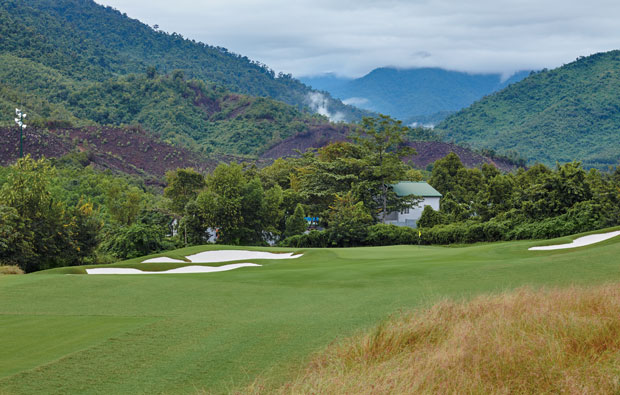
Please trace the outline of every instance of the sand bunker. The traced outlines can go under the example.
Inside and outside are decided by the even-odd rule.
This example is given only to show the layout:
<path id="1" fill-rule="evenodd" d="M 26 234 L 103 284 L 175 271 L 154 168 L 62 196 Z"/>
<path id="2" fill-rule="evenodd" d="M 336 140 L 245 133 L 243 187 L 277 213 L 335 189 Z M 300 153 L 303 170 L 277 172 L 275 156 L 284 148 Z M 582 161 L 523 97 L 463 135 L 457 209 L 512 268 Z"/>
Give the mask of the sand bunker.
<path id="1" fill-rule="evenodd" d="M 192 263 L 212 263 L 252 259 L 293 259 L 301 257 L 303 254 L 295 255 L 292 253 L 274 253 L 257 251 L 237 250 L 216 250 L 212 251 L 207 251 L 185 257 Z M 254 263 L 237 263 L 217 267 L 192 265 L 164 271 L 144 271 L 132 268 L 100 268 L 86 269 L 87 274 L 157 274 L 202 273 L 207 273 L 227 271 L 243 267 L 262 266 Z M 185 263 L 185 261 L 166 257 L 157 257 L 143 261 L 143 263 Z"/>
<path id="2" fill-rule="evenodd" d="M 207 251 L 185 257 L 192 263 L 211 263 L 231 261 L 255 259 L 293 259 L 301 257 L 303 254 L 293 255 L 293 253 L 274 253 L 258 251 L 236 250 L 215 250 L 213 251 Z M 143 263 L 173 262 L 177 263 L 184 262 L 165 257 L 159 257 L 157 258 L 153 258 L 143 261 Z"/>
<path id="3" fill-rule="evenodd" d="M 238 263 L 236 264 L 231 264 L 218 267 L 202 266 L 189 266 L 181 267 L 164 271 L 144 271 L 132 268 L 98 268 L 86 269 L 87 274 L 172 274 L 201 273 L 207 273 L 227 271 L 243 267 L 252 267 L 261 266 L 261 265 L 250 263 Z"/>
<path id="4" fill-rule="evenodd" d="M 184 261 L 175 259 L 167 257 L 159 257 L 155 258 L 152 258 L 145 261 L 143 262 L 154 263 L 182 263 L 186 261 Z"/>
<path id="5" fill-rule="evenodd" d="M 609 239 L 620 235 L 620 231 L 615 231 L 613 232 L 584 236 L 576 239 L 572 241 L 572 243 L 557 245 L 546 246 L 532 247 L 527 250 L 555 250 L 562 249 L 575 248 L 585 246 L 604 241 Z"/>

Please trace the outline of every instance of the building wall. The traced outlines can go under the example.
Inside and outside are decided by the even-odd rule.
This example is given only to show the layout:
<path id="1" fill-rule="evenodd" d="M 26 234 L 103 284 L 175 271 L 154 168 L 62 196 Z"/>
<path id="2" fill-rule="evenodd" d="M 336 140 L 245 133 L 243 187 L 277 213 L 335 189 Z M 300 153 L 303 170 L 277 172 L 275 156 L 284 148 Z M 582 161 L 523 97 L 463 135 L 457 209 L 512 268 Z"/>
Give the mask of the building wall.
<path id="1" fill-rule="evenodd" d="M 395 225 L 402 226 L 408 226 L 417 227 L 417 222 L 421 216 L 425 206 L 431 206 L 435 211 L 439 211 L 440 207 L 440 197 L 425 197 L 419 203 L 408 210 L 410 212 L 394 212 L 389 214 L 387 218 L 390 220 L 386 221 Z"/>

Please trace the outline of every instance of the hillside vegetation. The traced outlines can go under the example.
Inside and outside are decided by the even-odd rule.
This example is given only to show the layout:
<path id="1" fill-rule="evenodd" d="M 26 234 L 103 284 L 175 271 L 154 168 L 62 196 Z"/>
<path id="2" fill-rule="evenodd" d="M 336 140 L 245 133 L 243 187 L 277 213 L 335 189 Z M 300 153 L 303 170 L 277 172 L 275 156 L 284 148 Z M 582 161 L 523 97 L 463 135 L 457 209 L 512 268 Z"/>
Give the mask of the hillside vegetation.
<path id="1" fill-rule="evenodd" d="M 4 125 L 11 125 L 15 107 L 25 108 L 28 114 L 28 125 L 42 128 L 52 128 L 73 126 L 86 127 L 97 125 L 123 126 L 140 124 L 155 137 L 205 154 L 216 153 L 247 155 L 256 155 L 282 139 L 299 132 L 319 126 L 330 129 L 334 127 L 323 117 L 306 113 L 282 102 L 271 99 L 231 93 L 220 86 L 195 79 L 187 80 L 183 71 L 177 70 L 167 75 L 160 75 L 152 69 L 149 73 L 133 74 L 109 78 L 103 81 L 80 81 L 67 77 L 53 68 L 42 67 L 35 62 L 10 55 L 0 55 L 0 77 L 4 83 L 0 92 L 0 112 Z"/>
<path id="2" fill-rule="evenodd" d="M 0 5 L 0 126 L 12 126 L 16 107 L 28 114 L 27 125 L 41 129 L 70 128 L 108 127 L 119 128 L 139 125 L 158 140 L 217 158 L 224 154 L 255 157 L 282 139 L 318 127 L 329 130 L 334 127 L 328 120 L 329 115 L 340 121 L 358 119 L 365 113 L 312 90 L 288 75 L 276 75 L 266 66 L 229 52 L 225 49 L 185 39 L 181 35 L 161 32 L 108 7 L 101 6 L 90 0 L 33 1 L 9 0 Z"/>
<path id="3" fill-rule="evenodd" d="M 291 104 L 300 109 L 310 104 L 308 95 L 312 90 L 289 75 L 276 74 L 265 65 L 224 49 L 187 39 L 177 33 L 171 34 L 157 30 L 110 7 L 101 6 L 90 0 L 7 0 L 0 3 L 0 54 L 9 54 L 55 70 L 65 76 L 78 81 L 103 81 L 118 75 L 143 72 L 150 66 L 165 74 L 176 69 L 183 70 L 188 77 L 209 81 L 225 87 L 233 92 L 272 98 Z M 325 96 L 329 112 L 340 113 L 346 118 L 358 118 L 362 112 Z"/>
<path id="4" fill-rule="evenodd" d="M 549 165 L 576 160 L 582 161 L 584 166 L 605 168 L 610 165 L 617 165 L 620 158 L 620 98 L 617 93 L 620 89 L 620 50 L 580 58 L 574 62 L 553 70 L 544 70 L 485 98 L 445 120 L 437 127 L 445 132 L 445 138 L 460 143 L 467 143 L 474 147 L 491 149 L 501 152 L 515 151 L 528 159 L 528 163 L 541 162 Z"/>
<path id="5" fill-rule="evenodd" d="M 513 293 L 479 297 L 468 303 L 446 301 L 429 308 L 386 321 L 369 333 L 329 347 L 315 358 L 298 378 L 280 389 L 279 393 L 382 394 L 405 393 L 575 393 L 588 394 L 617 393 L 620 389 L 617 369 L 620 362 L 620 292 L 618 284 L 599 287 L 546 290 L 521 289 Z M 261 392 L 257 384 L 254 391 Z"/>

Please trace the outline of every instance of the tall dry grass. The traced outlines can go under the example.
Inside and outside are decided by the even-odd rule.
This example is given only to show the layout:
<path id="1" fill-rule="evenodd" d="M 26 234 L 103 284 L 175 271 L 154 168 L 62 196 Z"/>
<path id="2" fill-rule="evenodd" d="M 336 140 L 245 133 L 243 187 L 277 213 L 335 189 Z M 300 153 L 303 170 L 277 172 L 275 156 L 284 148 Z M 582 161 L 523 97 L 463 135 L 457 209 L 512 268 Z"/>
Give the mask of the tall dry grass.
<path id="1" fill-rule="evenodd" d="M 0 265 L 0 275 L 7 274 L 7 275 L 12 274 L 24 274 L 24 272 L 19 266 L 13 265 Z"/>
<path id="2" fill-rule="evenodd" d="M 330 347 L 315 358 L 298 378 L 279 389 L 279 393 L 337 393 L 360 394 L 427 393 L 597 393 L 620 393 L 620 284 L 592 288 L 577 288 L 537 291 L 530 289 L 521 289 L 509 294 L 479 297 L 469 303 L 443 302 L 430 308 L 388 321 L 370 333 Z M 259 385 L 252 388 L 261 393 Z"/>

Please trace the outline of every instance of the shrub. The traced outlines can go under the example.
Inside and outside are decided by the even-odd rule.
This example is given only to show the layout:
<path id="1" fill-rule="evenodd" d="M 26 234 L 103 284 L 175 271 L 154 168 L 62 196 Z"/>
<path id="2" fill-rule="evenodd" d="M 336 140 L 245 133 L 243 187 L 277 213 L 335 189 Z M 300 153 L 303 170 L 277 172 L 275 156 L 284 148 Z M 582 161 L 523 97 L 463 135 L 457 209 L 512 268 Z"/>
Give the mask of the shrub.
<path id="1" fill-rule="evenodd" d="M 505 240 L 507 237 L 509 229 L 509 221 L 498 221 L 492 220 L 487 222 L 483 224 L 484 240 L 487 241 L 494 241 Z"/>
<path id="2" fill-rule="evenodd" d="M 368 235 L 364 244 L 372 246 L 398 245 L 411 244 L 419 244 L 418 230 L 407 227 L 401 227 L 390 224 L 377 224 L 368 228 Z"/>
<path id="3" fill-rule="evenodd" d="M 328 240 L 329 236 L 327 231 L 319 231 L 313 230 L 306 234 L 292 236 L 285 239 L 280 242 L 279 246 L 285 247 L 306 248 L 325 248 L 328 244 Z"/>
<path id="4" fill-rule="evenodd" d="M 454 224 L 443 225 L 439 225 L 429 229 L 423 230 L 421 233 L 421 242 L 424 244 L 442 244 L 463 243 L 468 241 L 467 237 L 468 235 L 468 226 L 464 223 L 452 223 Z"/>
<path id="5" fill-rule="evenodd" d="M 431 228 L 436 225 L 438 225 L 442 222 L 441 213 L 434 210 L 431 206 L 427 205 L 424 208 L 420 218 L 418 221 L 417 225 L 422 228 Z"/>
<path id="6" fill-rule="evenodd" d="M 146 255 L 166 249 L 166 245 L 163 240 L 166 231 L 159 226 L 136 223 L 131 225 L 119 228 L 107 235 L 101 246 L 103 251 L 121 259 L 133 258 Z"/>
<path id="7" fill-rule="evenodd" d="M 24 274 L 24 272 L 19 266 L 15 265 L 0 265 L 0 275 L 13 275 Z"/>

